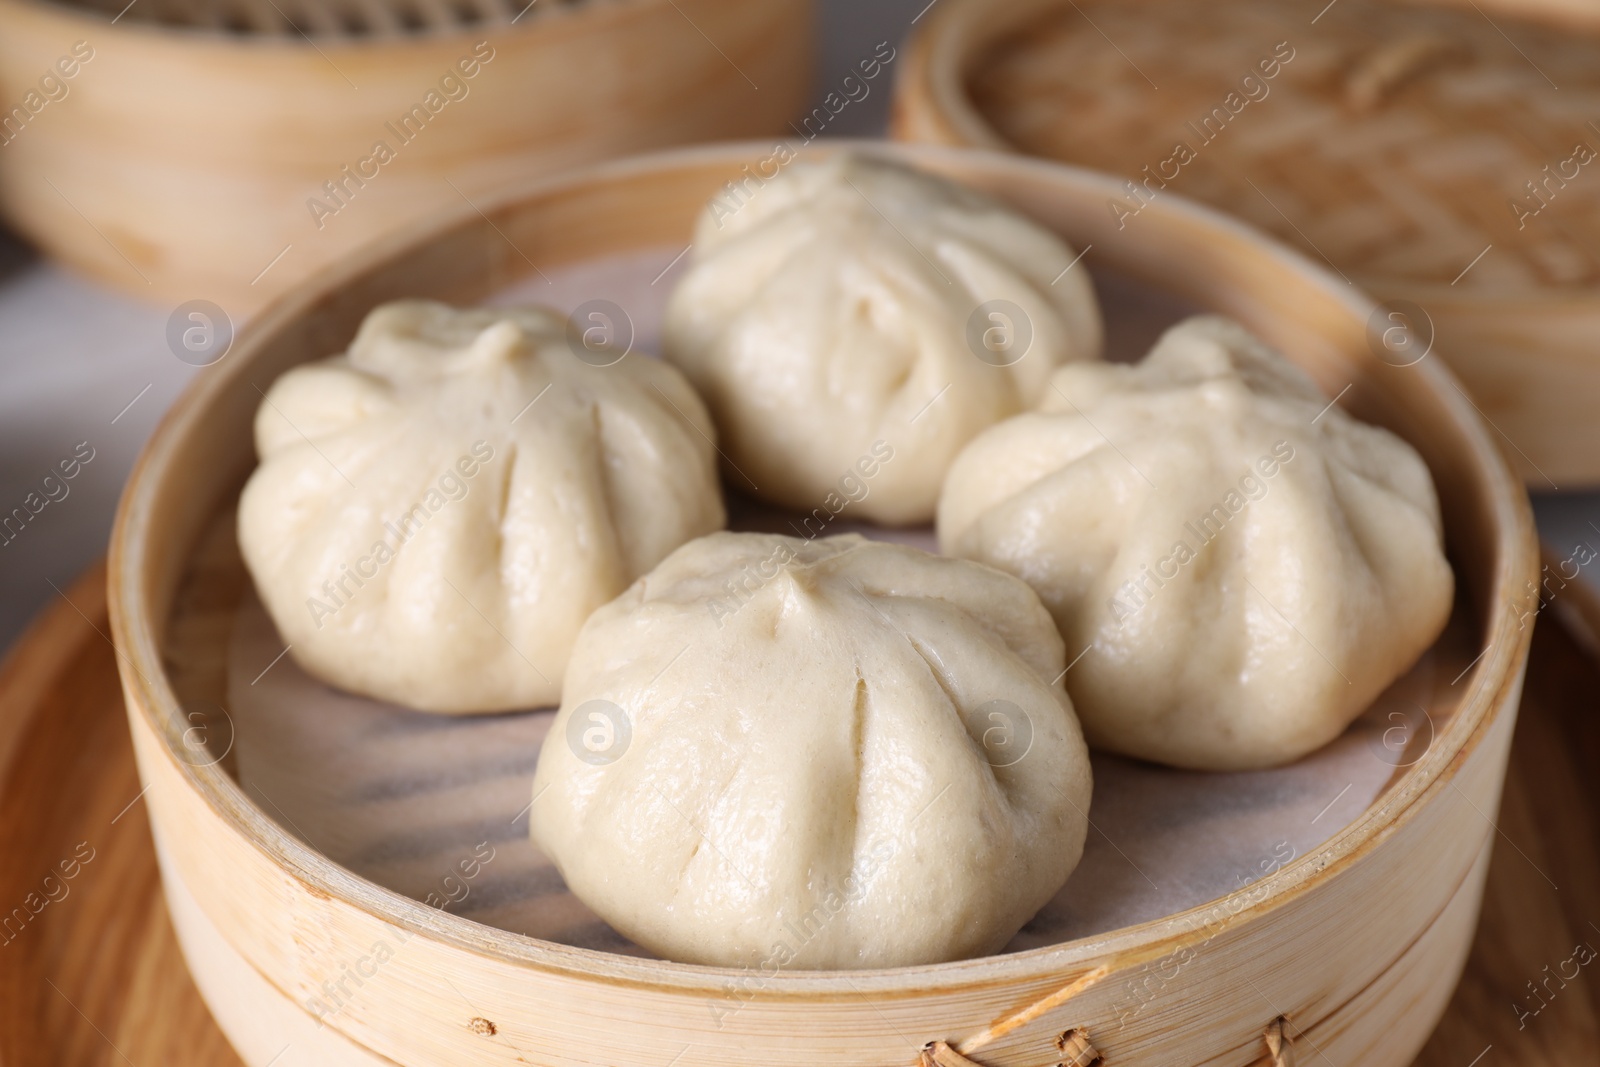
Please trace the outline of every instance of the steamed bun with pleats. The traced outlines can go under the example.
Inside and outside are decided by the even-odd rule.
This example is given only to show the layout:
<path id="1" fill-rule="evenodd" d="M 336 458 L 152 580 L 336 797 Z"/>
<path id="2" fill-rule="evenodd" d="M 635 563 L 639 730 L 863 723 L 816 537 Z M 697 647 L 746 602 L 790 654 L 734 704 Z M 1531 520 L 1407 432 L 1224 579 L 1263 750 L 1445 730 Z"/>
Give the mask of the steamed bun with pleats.
<path id="1" fill-rule="evenodd" d="M 239 542 L 262 600 L 297 662 L 313 675 L 340 688 L 430 711 L 462 714 L 555 704 L 573 640 L 586 618 L 681 544 L 725 525 L 710 419 L 681 374 L 658 360 L 569 344 L 563 318 L 538 308 L 458 310 L 433 302 L 407 301 L 380 306 L 369 314 L 345 354 L 291 369 L 268 388 L 254 421 L 259 464 L 239 501 Z"/>
<path id="2" fill-rule="evenodd" d="M 1065 665 L 1061 640 L 1040 601 L 1024 583 L 993 569 L 851 535 L 812 541 L 776 535 L 719 533 L 688 543 L 588 621 L 574 648 L 562 706 L 542 747 L 533 788 L 531 833 L 579 898 L 626 937 L 671 960 L 728 966 L 815 969 L 889 967 L 959 959 L 997 951 L 1060 889 L 1083 853 L 1092 782 L 1086 750 L 1059 677 Z"/>
<path id="3" fill-rule="evenodd" d="M 996 421 L 1035 406 L 1057 365 L 1099 357 L 1103 329 L 1087 270 L 1061 238 L 994 199 L 940 177 L 867 155 L 845 153 L 819 163 L 797 161 L 757 188 L 748 180 L 714 197 L 698 220 L 687 272 L 671 294 L 665 319 L 665 352 L 705 397 L 722 436 L 729 484 L 784 507 L 808 512 L 828 505 L 842 476 L 879 441 L 895 453 L 851 512 L 864 520 L 893 525 L 929 522 L 948 463 L 969 439 Z"/>
<path id="4" fill-rule="evenodd" d="M 939 506 L 938 531 L 942 551 L 1003 569 L 1033 585 L 1055 618 L 1075 663 L 1065 680 L 1091 745 L 1185 768 L 1230 770 L 1268 767 L 1297 759 L 1335 738 L 1436 640 L 1450 614 L 1455 580 L 1443 549 L 1440 506 L 1428 468 L 1412 446 L 1385 429 L 1362 423 L 1326 398 L 1305 373 L 1231 320 L 1199 316 L 1172 327 L 1139 365 L 1084 364 L 1061 368 L 1038 411 L 1003 422 L 975 439 L 952 465 Z"/>

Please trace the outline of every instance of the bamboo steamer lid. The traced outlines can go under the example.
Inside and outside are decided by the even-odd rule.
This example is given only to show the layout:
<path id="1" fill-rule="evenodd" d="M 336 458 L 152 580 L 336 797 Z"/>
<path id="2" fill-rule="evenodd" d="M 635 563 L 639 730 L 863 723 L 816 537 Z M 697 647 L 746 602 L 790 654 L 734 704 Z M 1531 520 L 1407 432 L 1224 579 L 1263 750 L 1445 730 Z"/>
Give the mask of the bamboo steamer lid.
<path id="1" fill-rule="evenodd" d="M 1373 324 L 1372 340 L 1402 365 L 1434 347 L 1453 365 L 1530 486 L 1549 488 L 1600 483 L 1600 362 L 1593 351 L 1600 321 L 1600 42 L 1590 31 L 1517 19 L 1498 9 L 1425 7 L 1364 0 L 1236 0 L 1204 5 L 1112 0 L 955 0 L 926 26 L 901 84 L 897 132 L 922 139 L 1002 145 L 1103 170 L 1132 182 L 1106 209 L 1128 227 L 1152 199 L 1176 194 L 1207 201 L 1279 237 L 1385 301 L 1388 315 Z"/>

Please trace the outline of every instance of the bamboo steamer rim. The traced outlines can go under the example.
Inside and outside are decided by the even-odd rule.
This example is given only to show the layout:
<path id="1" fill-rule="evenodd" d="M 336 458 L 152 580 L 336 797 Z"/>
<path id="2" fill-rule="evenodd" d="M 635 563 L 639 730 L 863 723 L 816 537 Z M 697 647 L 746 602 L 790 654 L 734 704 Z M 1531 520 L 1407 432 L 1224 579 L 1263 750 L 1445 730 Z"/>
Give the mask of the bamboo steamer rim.
<path id="1" fill-rule="evenodd" d="M 907 39 L 894 97 L 894 136 L 908 140 L 1018 154 L 1029 154 L 999 131 L 976 105 L 967 89 L 968 80 L 995 45 L 1047 15 L 1073 7 L 1072 0 L 941 0 L 918 30 Z M 1589 37 L 1600 49 L 1600 14 L 1562 6 L 1561 0 L 1484 0 L 1482 6 L 1496 15 Z M 1493 297 L 1493 307 L 1507 316 L 1592 315 L 1596 307 L 1595 291 L 1577 286 L 1546 286 Z M 1372 276 L 1361 281 L 1387 295 L 1402 294 L 1407 298 L 1438 306 L 1482 307 L 1486 297 L 1479 291 L 1456 289 L 1449 283 L 1398 276 Z M 1390 0 L 1395 6 L 1441 10 L 1468 18 L 1470 11 L 1461 0 Z M 1112 195 L 1126 194 L 1119 188 Z"/>
<path id="2" fill-rule="evenodd" d="M 927 22 L 907 40 L 896 85 L 894 122 L 897 135 L 908 135 L 905 128 L 913 123 L 928 127 L 914 132 L 919 135 L 936 137 L 937 143 L 963 145 L 996 152 L 1015 153 L 1016 148 L 988 123 L 965 90 L 966 79 L 988 47 L 1044 13 L 1058 7 L 1061 0 L 946 0 L 931 11 Z M 906 101 L 922 93 L 934 104 L 931 109 L 918 108 L 913 116 Z M 36 3 L 43 0 L 2 0 L 7 3 L 23 2 Z"/>
<path id="3" fill-rule="evenodd" d="M 740 970 L 641 958 L 564 945 L 489 927 L 424 905 L 346 871 L 269 819 L 218 764 L 199 768 L 179 757 L 185 725 L 180 704 L 164 674 L 157 636 L 166 626 L 154 609 L 164 600 L 147 580 L 160 545 L 148 536 L 166 471 L 180 460 L 186 436 L 214 400 L 249 376 L 251 357 L 278 333 L 364 275 L 511 207 L 577 190 L 676 170 L 716 166 L 729 172 L 772 151 L 770 142 L 738 142 L 667 151 L 594 166 L 512 187 L 375 243 L 320 272 L 268 306 L 242 330 L 227 358 L 200 374 L 162 420 L 137 461 L 118 507 L 109 553 L 109 613 L 126 685 L 175 770 L 212 811 L 311 895 L 336 899 L 396 928 L 473 953 L 547 971 L 621 986 L 720 996 Z M 1406 369 L 1422 375 L 1467 450 L 1492 523 L 1494 551 L 1489 603 L 1482 606 L 1488 645 L 1473 666 L 1459 706 L 1420 759 L 1401 773 L 1375 804 L 1315 850 L 1241 890 L 1175 914 L 1080 939 L 1021 952 L 932 965 L 857 971 L 779 971 L 763 989 L 773 999 L 859 998 L 864 992 L 889 997 L 951 992 L 1092 970 L 1068 987 L 1075 991 L 1107 971 L 1148 961 L 1208 935 L 1202 917 L 1228 901 L 1268 889 L 1263 899 L 1230 912 L 1233 919 L 1262 915 L 1294 900 L 1320 878 L 1352 866 L 1413 817 L 1424 800 L 1443 790 L 1515 693 L 1531 639 L 1531 627 L 1519 627 L 1513 597 L 1538 574 L 1538 550 L 1527 496 L 1442 361 L 1425 360 Z M 973 164 L 991 172 L 1067 181 L 1109 192 L 1119 188 L 1111 177 L 1073 166 L 994 152 L 842 140 L 807 149 L 809 158 L 862 148 L 917 164 Z M 1208 207 L 1174 196 L 1149 206 L 1148 212 L 1248 240 L 1282 269 L 1313 283 L 1363 321 L 1378 305 L 1286 246 Z"/>
<path id="4" fill-rule="evenodd" d="M 132 19 L 115 19 L 97 9 L 60 0 L 0 0 L 0 22 L 22 17 L 66 34 L 62 47 L 79 34 L 94 43 L 98 38 L 85 35 L 113 33 L 157 47 L 168 46 L 185 53 L 197 48 L 238 51 L 300 54 L 314 49 L 342 56 L 382 53 L 386 59 L 410 50 L 428 54 L 442 45 L 458 44 L 470 48 L 472 43 L 487 38 L 498 40 L 516 36 L 604 34 L 637 15 L 676 7 L 674 0 L 580 0 L 574 3 L 557 4 L 538 0 L 528 17 L 514 21 L 481 21 L 398 33 L 314 34 L 309 38 L 297 33 L 232 32 L 212 27 L 180 25 Z M 549 10 L 537 13 L 538 5 L 545 4 Z"/>

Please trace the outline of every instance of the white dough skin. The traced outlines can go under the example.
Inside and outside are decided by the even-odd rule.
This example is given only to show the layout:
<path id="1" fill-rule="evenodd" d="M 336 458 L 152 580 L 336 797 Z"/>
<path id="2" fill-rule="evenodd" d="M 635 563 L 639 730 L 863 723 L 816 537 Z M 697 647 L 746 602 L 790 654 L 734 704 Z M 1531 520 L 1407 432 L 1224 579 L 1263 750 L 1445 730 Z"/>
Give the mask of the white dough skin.
<path id="1" fill-rule="evenodd" d="M 1092 786 L 1087 752 L 1069 700 L 1055 679 L 1064 667 L 1063 646 L 1046 611 L 1027 585 L 995 570 L 853 535 L 812 541 L 772 535 L 718 533 L 686 545 L 586 623 L 571 660 L 563 704 L 540 754 L 530 819 L 534 839 L 585 903 L 624 935 L 669 960 L 764 969 L 851 969 L 923 964 L 996 952 L 1061 888 L 1082 854 Z M 632 738 L 615 762 L 594 766 L 568 738 L 574 711 L 595 700 L 610 701 L 629 718 Z"/>
<path id="2" fill-rule="evenodd" d="M 572 642 L 586 617 L 681 544 L 725 525 L 709 417 L 682 375 L 661 362 L 633 354 L 610 366 L 589 365 L 568 350 L 562 317 L 542 309 L 454 309 L 432 302 L 410 301 L 381 306 L 368 315 L 347 354 L 293 369 L 273 383 L 257 413 L 254 436 L 261 462 L 240 498 L 238 539 L 259 593 L 297 663 L 322 680 L 351 691 L 433 712 L 488 712 L 555 704 Z"/>
<path id="3" fill-rule="evenodd" d="M 1086 651 L 1065 679 L 1091 745 L 1184 768 L 1233 770 L 1269 767 L 1295 760 L 1334 739 L 1437 638 L 1450 614 L 1455 579 L 1443 552 L 1439 503 L 1426 464 L 1408 444 L 1386 430 L 1359 422 L 1329 403 L 1305 374 L 1229 319 L 1198 316 L 1173 327 L 1138 366 L 1086 365 L 1062 368 L 1040 409 L 998 425 L 975 440 L 953 464 L 941 500 L 937 531 L 943 552 L 991 564 L 1030 582 L 1053 613 L 1072 658 Z"/>
<path id="4" fill-rule="evenodd" d="M 893 525 L 929 522 L 950 460 L 974 435 L 996 421 L 1033 407 L 1058 364 L 1099 357 L 1103 330 L 1089 275 L 1063 240 L 997 201 L 936 177 L 867 156 L 846 154 L 819 164 L 796 162 L 760 188 L 713 198 L 697 223 L 689 269 L 669 300 L 665 323 L 665 352 L 706 398 L 731 463 L 728 483 L 779 505 L 807 512 L 828 506 L 828 497 L 877 440 L 887 442 L 896 454 L 851 511 L 864 520 Z M 1007 299 L 1024 311 L 1033 335 L 1025 355 L 1007 367 L 980 360 L 968 343 L 968 322 L 981 303 Z M 995 341 L 1003 340 L 1008 321 L 983 319 Z"/>

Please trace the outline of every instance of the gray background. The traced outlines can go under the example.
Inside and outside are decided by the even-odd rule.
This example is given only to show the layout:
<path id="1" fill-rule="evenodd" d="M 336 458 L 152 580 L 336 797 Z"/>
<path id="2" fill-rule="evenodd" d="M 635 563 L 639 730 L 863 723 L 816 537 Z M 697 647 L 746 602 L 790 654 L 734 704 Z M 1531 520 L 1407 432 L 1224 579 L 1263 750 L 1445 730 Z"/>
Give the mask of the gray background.
<path id="1" fill-rule="evenodd" d="M 163 337 L 170 307 L 145 304 L 101 287 L 43 261 L 19 242 L 0 232 L 0 514 L 18 505 L 49 469 L 86 440 L 96 456 L 71 484 L 68 497 L 48 505 L 15 540 L 0 548 L 0 648 L 8 647 L 32 616 L 51 598 L 103 552 L 120 489 L 144 440 L 195 370 L 172 356 Z M 819 51 L 815 96 L 820 97 L 881 41 L 900 42 L 928 0 L 820 0 Z M 1600 546 L 1600 494 L 1539 494 L 1534 501 L 1543 537 L 1565 557 L 1580 540 Z M 846 109 L 828 129 L 829 136 L 870 136 L 883 131 L 890 95 L 884 81 L 864 100 Z"/>

